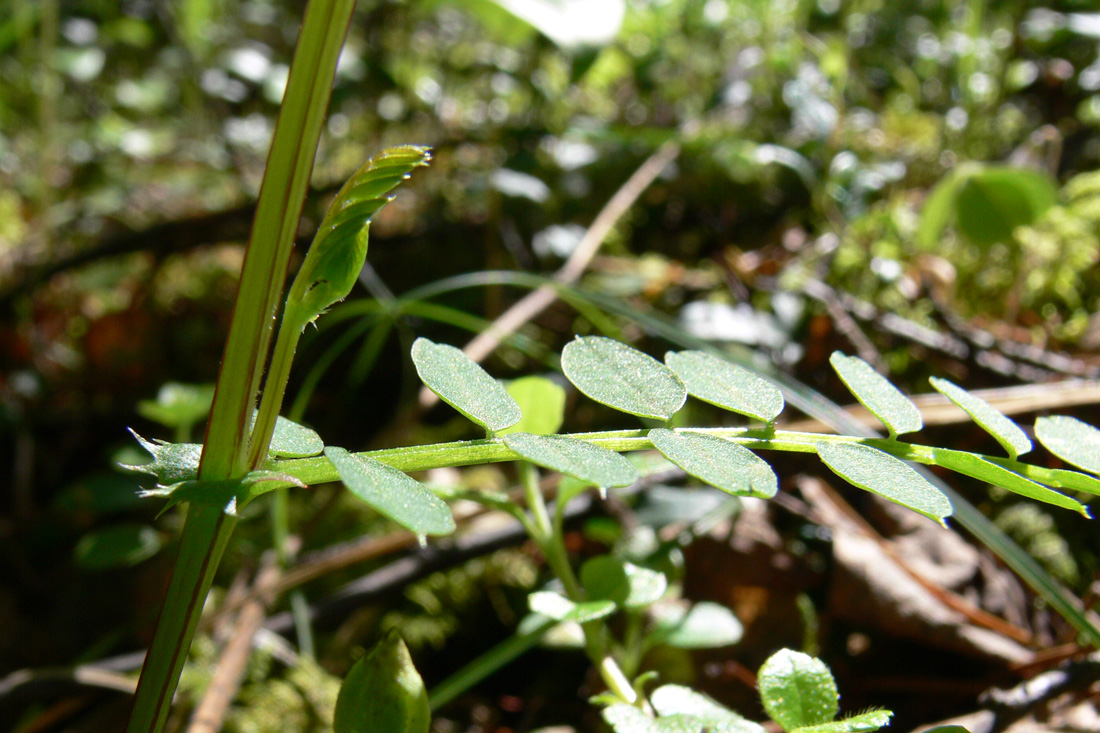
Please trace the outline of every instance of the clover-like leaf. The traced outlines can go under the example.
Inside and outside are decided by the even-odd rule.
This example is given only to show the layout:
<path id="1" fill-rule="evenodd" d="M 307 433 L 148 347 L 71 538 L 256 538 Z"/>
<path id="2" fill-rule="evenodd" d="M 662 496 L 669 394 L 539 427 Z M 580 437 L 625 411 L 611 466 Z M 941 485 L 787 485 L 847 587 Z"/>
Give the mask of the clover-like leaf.
<path id="1" fill-rule="evenodd" d="M 768 715 L 786 731 L 831 722 L 837 714 L 839 697 L 834 679 L 829 669 L 821 660 L 791 649 L 783 649 L 770 656 L 760 668 L 757 680 L 762 701 Z"/>
<path id="2" fill-rule="evenodd" d="M 478 364 L 469 358 L 462 350 L 446 344 L 437 344 L 421 336 L 413 343 L 412 357 L 420 378 L 429 389 L 469 419 L 491 432 L 502 430 L 516 424 L 522 417 L 520 407 L 500 382 L 492 377 Z"/>
<path id="3" fill-rule="evenodd" d="M 764 727 L 743 717 L 719 704 L 705 695 L 685 686 L 673 684 L 666 684 L 653 691 L 650 696 L 650 701 L 653 707 L 660 716 L 689 715 L 704 724 L 710 733 L 764 733 Z"/>
<path id="4" fill-rule="evenodd" d="M 560 622 L 572 622 L 583 623 L 605 617 L 616 611 L 616 604 L 609 600 L 598 600 L 576 603 L 558 593 L 551 591 L 537 591 L 528 595 L 528 604 L 531 611 Z"/>
<path id="5" fill-rule="evenodd" d="M 336 701 L 333 728 L 334 733 L 367 733 L 372 731 L 391 733 L 428 733 L 431 721 L 431 712 L 426 688 L 413 663 L 406 645 L 394 629 L 368 654 L 355 663 L 342 684 Z"/>
<path id="6" fill-rule="evenodd" d="M 785 404 L 782 392 L 775 385 L 744 368 L 713 355 L 699 351 L 669 352 L 665 355 L 665 362 L 683 382 L 689 394 L 696 398 L 734 412 L 771 424 L 783 410 Z"/>
<path id="7" fill-rule="evenodd" d="M 660 452 L 691 475 L 729 494 L 767 498 L 775 496 L 778 490 L 778 479 L 768 463 L 746 448 L 723 438 L 703 433 L 662 429 L 654 429 L 648 432 L 649 439 Z"/>
<path id="8" fill-rule="evenodd" d="M 942 523 L 944 518 L 952 514 L 952 506 L 945 495 L 904 462 L 878 449 L 861 444 L 819 442 L 816 447 L 819 456 L 828 467 L 851 484 L 876 494 Z"/>
<path id="9" fill-rule="evenodd" d="M 663 573 L 636 565 L 608 555 L 600 555 L 590 559 L 582 565 L 580 575 L 581 582 L 591 599 L 609 600 L 628 610 L 646 607 L 660 598 L 667 589 L 668 583 Z"/>
<path id="10" fill-rule="evenodd" d="M 278 458 L 303 458 L 321 454 L 324 448 L 324 443 L 316 432 L 308 428 L 278 415 L 269 449 L 269 454 Z"/>
<path id="11" fill-rule="evenodd" d="M 502 436 L 506 445 L 525 459 L 539 466 L 565 474 L 600 487 L 619 487 L 631 485 L 637 480 L 638 474 L 629 461 L 619 454 L 588 442 L 562 435 L 533 435 L 525 433 L 516 433 Z"/>
<path id="12" fill-rule="evenodd" d="M 869 711 L 816 725 L 798 727 L 793 733 L 868 733 L 882 728 L 888 725 L 893 715 L 891 711 L 878 709 Z"/>
<path id="13" fill-rule="evenodd" d="M 535 435 L 551 435 L 557 433 L 563 422 L 566 397 L 565 391 L 561 386 L 547 378 L 535 375 L 525 377 L 509 382 L 506 386 L 507 391 L 521 408 L 522 416 L 519 422 L 497 433 L 502 434 L 523 432 Z"/>
<path id="14" fill-rule="evenodd" d="M 868 363 L 857 357 L 850 357 L 838 351 L 831 355 L 830 362 L 839 376 L 859 402 L 863 405 L 887 427 L 891 437 L 920 430 L 923 425 L 921 414 L 915 404 L 885 378 L 878 374 Z"/>
<path id="15" fill-rule="evenodd" d="M 1077 467 L 1095 474 L 1100 474 L 1100 430 L 1075 418 L 1067 416 L 1040 417 L 1035 424 L 1035 434 L 1040 443 L 1056 456 Z"/>
<path id="16" fill-rule="evenodd" d="M 332 462 L 345 486 L 356 496 L 384 515 L 418 535 L 444 535 L 454 531 L 455 523 L 449 507 L 427 487 L 398 470 L 370 458 L 351 454 L 343 448 L 329 446 L 324 449 L 324 455 Z"/>
<path id="17" fill-rule="evenodd" d="M 965 390 L 946 379 L 931 377 L 930 382 L 934 388 L 971 416 L 974 421 L 996 439 L 1009 454 L 1010 458 L 1014 459 L 1019 455 L 1029 452 L 1033 447 L 1032 442 L 1018 425 L 983 399 Z"/>
<path id="18" fill-rule="evenodd" d="M 1032 499 L 1075 511 L 1089 518 L 1088 508 L 1074 499 L 1044 486 L 975 454 L 947 449 L 934 448 L 935 464 Z"/>
<path id="19" fill-rule="evenodd" d="M 686 388 L 673 371 L 653 358 L 616 340 L 603 337 L 578 337 L 564 347 L 561 363 L 566 377 L 583 393 L 595 401 L 620 411 L 639 416 L 667 421 L 683 406 L 687 395 Z"/>
<path id="20" fill-rule="evenodd" d="M 654 635 L 655 640 L 673 647 L 685 649 L 698 649 L 717 648 L 738 643 L 743 635 L 743 626 L 730 609 L 720 604 L 705 601 L 696 603 L 687 610 L 680 606 L 659 604 L 653 608 L 655 626 Z"/>

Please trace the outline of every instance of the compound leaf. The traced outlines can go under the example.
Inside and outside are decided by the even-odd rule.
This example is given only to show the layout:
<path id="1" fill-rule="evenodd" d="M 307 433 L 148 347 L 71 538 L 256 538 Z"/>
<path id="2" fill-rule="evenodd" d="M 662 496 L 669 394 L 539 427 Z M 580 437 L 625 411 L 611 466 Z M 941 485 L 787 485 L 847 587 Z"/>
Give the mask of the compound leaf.
<path id="1" fill-rule="evenodd" d="M 427 487 L 398 470 L 370 458 L 353 455 L 342 448 L 330 446 L 324 449 L 324 455 L 332 462 L 345 486 L 356 496 L 390 519 L 419 535 L 444 535 L 454 531 L 455 523 L 449 507 Z"/>
<path id="2" fill-rule="evenodd" d="M 446 344 L 437 344 L 421 336 L 413 343 L 412 358 L 421 379 L 428 388 L 469 419 L 491 432 L 502 430 L 516 424 L 522 416 L 520 407 L 500 382 L 492 377 L 478 364 L 469 358 L 462 350 Z"/>
<path id="3" fill-rule="evenodd" d="M 902 461 L 873 447 L 852 443 L 831 443 L 819 442 L 816 447 L 819 456 L 828 467 L 851 484 L 879 495 L 942 523 L 944 518 L 951 514 L 952 508 L 948 498 L 913 469 Z"/>
<path id="4" fill-rule="evenodd" d="M 785 402 L 782 393 L 775 385 L 742 367 L 701 351 L 669 352 L 665 355 L 665 362 L 683 382 L 689 394 L 698 399 L 734 412 L 771 424 L 783 410 Z"/>
<path id="5" fill-rule="evenodd" d="M 615 409 L 642 417 L 668 421 L 683 405 L 688 394 L 684 385 L 672 370 L 651 357 L 616 340 L 603 337 L 577 337 L 564 347 L 561 360 L 564 374 L 580 391 L 592 399 Z"/>
<path id="6" fill-rule="evenodd" d="M 830 362 L 842 380 L 858 401 L 862 404 L 886 426 L 892 437 L 920 430 L 923 424 L 920 412 L 912 402 L 886 379 L 880 375 L 865 361 L 857 357 L 851 357 L 837 351 L 830 356 Z"/>
<path id="7" fill-rule="evenodd" d="M 652 429 L 648 435 L 650 441 L 663 455 L 693 476 L 729 494 L 770 498 L 776 495 L 778 488 L 778 480 L 770 465 L 751 451 L 742 446 L 717 436 L 700 433 L 662 429 Z"/>

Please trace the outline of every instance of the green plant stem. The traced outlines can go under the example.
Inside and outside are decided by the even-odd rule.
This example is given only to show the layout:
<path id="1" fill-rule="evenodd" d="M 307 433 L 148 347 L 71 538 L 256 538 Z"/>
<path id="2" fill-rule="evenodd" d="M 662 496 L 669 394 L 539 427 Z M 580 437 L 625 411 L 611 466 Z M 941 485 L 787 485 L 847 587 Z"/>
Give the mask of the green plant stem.
<path id="1" fill-rule="evenodd" d="M 279 330 L 271 360 L 269 372 L 265 381 L 265 388 L 252 432 L 252 438 L 249 444 L 248 465 L 254 467 L 262 466 L 266 460 L 270 441 L 280 411 L 294 356 L 301 334 L 301 329 L 298 323 L 288 323 L 285 316 Z"/>
<path id="2" fill-rule="evenodd" d="M 569 561 L 562 534 L 555 531 L 543 496 L 539 487 L 537 468 L 524 460 L 520 465 L 521 480 L 527 505 L 533 519 L 532 524 L 538 534 L 531 536 L 539 546 L 551 569 L 562 583 L 568 597 L 577 604 L 585 600 L 584 591 Z M 630 682 L 608 650 L 602 623 L 597 620 L 581 624 L 585 639 L 585 650 L 609 689 L 626 703 L 634 704 L 639 699 Z"/>
<path id="3" fill-rule="evenodd" d="M 272 323 L 280 301 L 298 219 L 308 184 L 341 48 L 355 0 L 310 0 L 292 62 L 284 102 L 281 106 L 257 206 L 199 468 L 201 479 L 220 480 L 243 476 L 248 471 L 247 450 L 252 415 L 271 338 Z M 237 520 L 223 508 L 192 503 L 184 529 L 179 555 L 150 650 L 144 663 L 128 727 L 130 733 L 162 730 L 209 586 Z"/>

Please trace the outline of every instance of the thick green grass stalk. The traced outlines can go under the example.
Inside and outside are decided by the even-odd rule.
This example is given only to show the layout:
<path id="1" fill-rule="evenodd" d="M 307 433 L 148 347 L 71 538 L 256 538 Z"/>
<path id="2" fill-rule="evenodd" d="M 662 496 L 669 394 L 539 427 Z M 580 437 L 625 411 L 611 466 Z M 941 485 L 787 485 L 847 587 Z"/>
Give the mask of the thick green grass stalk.
<path id="1" fill-rule="evenodd" d="M 334 79 L 336 64 L 354 5 L 354 0 L 309 0 L 268 159 L 206 437 L 199 475 L 207 481 L 242 477 L 251 467 L 247 462 L 250 423 L 271 341 L 272 325 L 282 295 L 288 263 Z M 152 643 L 142 671 L 128 728 L 131 733 L 162 730 L 197 623 L 220 559 L 237 521 L 230 508 L 192 501 L 183 534 L 180 553 Z"/>

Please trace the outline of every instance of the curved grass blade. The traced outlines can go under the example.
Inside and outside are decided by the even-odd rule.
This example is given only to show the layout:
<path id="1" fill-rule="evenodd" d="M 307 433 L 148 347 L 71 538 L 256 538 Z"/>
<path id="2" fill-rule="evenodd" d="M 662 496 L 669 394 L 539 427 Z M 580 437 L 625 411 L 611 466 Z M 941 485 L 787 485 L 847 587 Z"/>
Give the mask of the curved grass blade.
<path id="1" fill-rule="evenodd" d="M 851 357 L 837 351 L 830 356 L 830 362 L 842 380 L 858 401 L 862 404 L 886 426 L 892 439 L 902 434 L 918 431 L 922 428 L 923 422 L 918 407 L 885 378 L 878 374 L 868 363 L 857 357 Z"/>
<path id="2" fill-rule="evenodd" d="M 649 356 L 618 341 L 604 337 L 591 336 L 577 338 L 565 346 L 561 359 L 563 372 L 570 382 L 590 398 L 615 409 L 642 417 L 667 421 L 683 406 L 687 395 L 685 386 L 672 370 Z"/>
<path id="3" fill-rule="evenodd" d="M 665 355 L 665 362 L 679 377 L 693 397 L 717 406 L 770 424 L 774 422 L 783 409 L 785 404 L 782 392 L 773 384 L 742 367 L 701 351 L 669 352 Z"/>
<path id="4" fill-rule="evenodd" d="M 525 459 L 541 467 L 559 472 L 600 487 L 620 487 L 632 485 L 638 478 L 637 472 L 626 458 L 617 453 L 581 440 L 559 435 L 534 435 L 526 433 L 505 434 L 502 439 L 507 446 Z"/>
<path id="5" fill-rule="evenodd" d="M 330 446 L 324 449 L 324 454 L 336 468 L 341 480 L 353 494 L 390 519 L 419 535 L 448 535 L 455 530 L 455 523 L 449 507 L 427 487 L 398 470 L 369 458 L 353 455 L 342 448 Z"/>
<path id="6" fill-rule="evenodd" d="M 931 377 L 929 381 L 934 388 L 971 416 L 974 421 L 996 439 L 1009 454 L 1010 458 L 1014 459 L 1019 455 L 1029 452 L 1033 447 L 1032 442 L 1018 425 L 983 399 L 972 394 L 946 379 Z"/>
<path id="7" fill-rule="evenodd" d="M 935 461 L 938 465 L 1032 499 L 1075 511 L 1086 517 L 1090 516 L 1086 507 L 1077 501 L 998 465 L 990 462 L 977 455 L 948 449 L 934 448 Z"/>
<path id="8" fill-rule="evenodd" d="M 1067 416 L 1040 417 L 1035 424 L 1036 436 L 1040 443 L 1056 456 L 1077 467 L 1095 474 L 1100 474 L 1100 430 L 1075 418 Z"/>
<path id="9" fill-rule="evenodd" d="M 424 384 L 442 399 L 468 418 L 491 433 L 515 425 L 522 417 L 520 407 L 500 382 L 491 376 L 458 348 L 444 344 L 437 344 L 421 336 L 413 343 L 412 356 L 417 372 Z"/>
<path id="10" fill-rule="evenodd" d="M 907 507 L 943 524 L 943 520 L 952 513 L 951 503 L 945 495 L 904 462 L 870 446 L 852 443 L 833 443 L 819 442 L 816 447 L 818 454 L 828 467 L 851 484 Z"/>
<path id="11" fill-rule="evenodd" d="M 770 465 L 747 448 L 719 437 L 700 433 L 662 429 L 649 430 L 648 436 L 653 445 L 667 458 L 694 477 L 729 494 L 767 498 L 775 496 L 778 490 L 778 480 Z"/>

